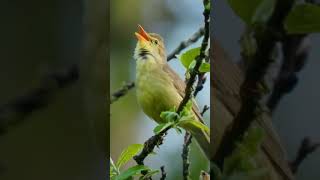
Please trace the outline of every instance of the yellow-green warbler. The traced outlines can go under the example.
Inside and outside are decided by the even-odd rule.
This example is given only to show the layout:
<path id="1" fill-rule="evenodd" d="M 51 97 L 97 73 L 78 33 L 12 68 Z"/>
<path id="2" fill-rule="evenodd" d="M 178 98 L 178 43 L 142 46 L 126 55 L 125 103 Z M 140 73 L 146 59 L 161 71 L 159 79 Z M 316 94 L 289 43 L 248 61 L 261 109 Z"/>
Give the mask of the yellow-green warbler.
<path id="1" fill-rule="evenodd" d="M 138 40 L 134 54 L 134 58 L 136 59 L 136 75 L 137 99 L 143 110 L 147 115 L 158 123 L 164 123 L 164 120 L 160 116 L 161 112 L 170 110 L 174 107 L 178 107 L 184 97 L 185 85 L 184 81 L 178 76 L 174 70 L 168 66 L 164 42 L 160 35 L 153 33 L 147 33 L 139 24 L 139 31 L 135 33 Z M 192 123 L 182 127 L 193 135 L 200 146 L 202 150 L 209 160 L 210 152 L 210 138 L 209 131 L 205 131 Z M 203 123 L 203 121 L 195 102 L 193 101 L 192 111 L 193 111 L 194 120 Z"/>

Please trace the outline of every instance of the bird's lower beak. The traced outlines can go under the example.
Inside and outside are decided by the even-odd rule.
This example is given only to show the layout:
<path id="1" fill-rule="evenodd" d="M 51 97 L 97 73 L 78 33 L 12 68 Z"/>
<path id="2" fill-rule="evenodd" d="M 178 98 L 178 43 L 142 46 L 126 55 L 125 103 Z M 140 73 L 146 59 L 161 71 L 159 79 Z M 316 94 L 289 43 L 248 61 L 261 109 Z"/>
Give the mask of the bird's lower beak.
<path id="1" fill-rule="evenodd" d="M 145 31 L 141 25 L 138 25 L 138 27 L 139 31 L 137 32 L 135 32 L 136 38 L 137 36 L 138 41 L 149 41 L 150 39 L 149 34 Z"/>

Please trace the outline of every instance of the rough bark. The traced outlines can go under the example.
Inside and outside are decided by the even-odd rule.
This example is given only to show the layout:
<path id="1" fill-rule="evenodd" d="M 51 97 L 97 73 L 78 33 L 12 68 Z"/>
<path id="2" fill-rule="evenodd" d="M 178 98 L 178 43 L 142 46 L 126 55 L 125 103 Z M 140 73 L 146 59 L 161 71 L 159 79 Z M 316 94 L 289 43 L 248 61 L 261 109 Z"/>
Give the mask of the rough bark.
<path id="1" fill-rule="evenodd" d="M 213 69 L 211 75 L 212 101 L 211 107 L 213 116 L 212 117 L 212 125 L 211 142 L 213 142 L 214 150 L 215 152 L 218 147 L 223 134 L 232 122 L 235 116 L 238 112 L 241 104 L 239 94 L 240 87 L 244 77 L 243 73 L 237 65 L 233 63 L 225 52 L 214 39 L 211 48 L 211 57 L 213 57 Z M 273 127 L 270 114 L 266 112 L 262 114 L 262 116 L 253 123 L 253 126 L 263 127 L 265 134 L 261 149 L 257 157 L 258 165 L 268 170 L 268 176 L 265 180 L 290 180 L 294 178 L 288 164 L 286 152 L 282 146 L 279 137 Z"/>

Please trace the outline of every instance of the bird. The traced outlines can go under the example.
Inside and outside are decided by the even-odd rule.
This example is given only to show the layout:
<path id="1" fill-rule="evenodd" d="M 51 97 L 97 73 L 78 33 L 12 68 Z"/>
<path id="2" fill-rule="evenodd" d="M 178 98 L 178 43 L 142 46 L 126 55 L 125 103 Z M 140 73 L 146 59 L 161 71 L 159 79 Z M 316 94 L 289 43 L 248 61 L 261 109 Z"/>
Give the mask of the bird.
<path id="1" fill-rule="evenodd" d="M 165 120 L 160 117 L 161 112 L 168 111 L 173 108 L 179 106 L 185 95 L 185 90 L 186 84 L 172 68 L 168 65 L 165 46 L 163 38 L 159 35 L 155 33 L 147 33 L 142 26 L 138 24 L 138 32 L 135 32 L 135 35 L 138 40 L 134 52 L 134 58 L 136 61 L 136 94 L 138 102 L 142 108 L 143 112 L 149 117 L 159 124 L 165 123 Z M 183 128 L 190 133 L 195 138 L 197 143 L 204 154 L 210 160 L 210 131 L 205 131 L 197 126 L 191 124 L 188 126 L 184 126 Z M 192 112 L 195 121 L 199 121 L 204 124 L 204 122 L 194 99 L 193 98 Z"/>

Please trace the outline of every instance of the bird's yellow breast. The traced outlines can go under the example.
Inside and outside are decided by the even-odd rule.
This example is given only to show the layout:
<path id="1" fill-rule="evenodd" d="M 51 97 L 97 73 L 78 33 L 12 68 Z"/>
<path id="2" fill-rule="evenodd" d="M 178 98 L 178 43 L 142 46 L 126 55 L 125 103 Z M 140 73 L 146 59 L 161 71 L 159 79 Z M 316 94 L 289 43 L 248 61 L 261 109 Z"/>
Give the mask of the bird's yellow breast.
<path id="1" fill-rule="evenodd" d="M 162 69 L 161 64 L 146 60 L 138 60 L 137 63 L 136 84 L 137 86 L 137 95 L 138 101 L 141 106 L 143 110 L 148 116 L 156 121 L 161 124 L 162 120 L 160 117 L 160 113 L 162 112 L 178 106 L 182 99 L 175 88 L 173 84 L 173 79 L 166 73 Z"/>

